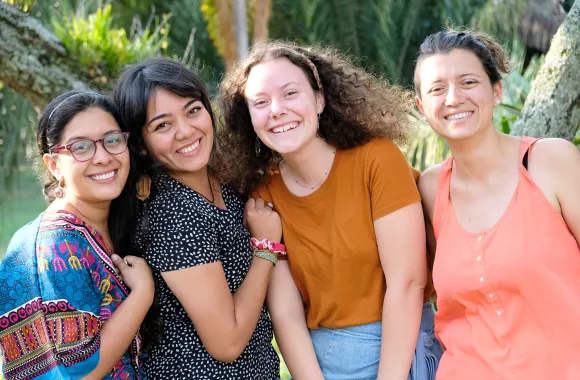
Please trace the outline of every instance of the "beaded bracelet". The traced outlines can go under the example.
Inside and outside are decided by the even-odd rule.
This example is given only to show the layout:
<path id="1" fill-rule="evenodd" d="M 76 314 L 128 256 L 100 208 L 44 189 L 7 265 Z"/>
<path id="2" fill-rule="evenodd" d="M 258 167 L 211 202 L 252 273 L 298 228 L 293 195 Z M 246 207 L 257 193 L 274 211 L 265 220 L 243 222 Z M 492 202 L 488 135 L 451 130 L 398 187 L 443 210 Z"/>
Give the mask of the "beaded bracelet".
<path id="1" fill-rule="evenodd" d="M 277 254 L 282 255 L 286 255 L 286 249 L 284 244 L 273 242 L 267 239 L 259 240 L 252 237 L 250 241 L 251 249 L 265 250 Z"/>
<path id="2" fill-rule="evenodd" d="M 263 250 L 254 249 L 253 254 L 255 256 L 269 261 L 273 263 L 275 267 L 278 260 L 277 254 L 273 253 L 269 251 Z"/>

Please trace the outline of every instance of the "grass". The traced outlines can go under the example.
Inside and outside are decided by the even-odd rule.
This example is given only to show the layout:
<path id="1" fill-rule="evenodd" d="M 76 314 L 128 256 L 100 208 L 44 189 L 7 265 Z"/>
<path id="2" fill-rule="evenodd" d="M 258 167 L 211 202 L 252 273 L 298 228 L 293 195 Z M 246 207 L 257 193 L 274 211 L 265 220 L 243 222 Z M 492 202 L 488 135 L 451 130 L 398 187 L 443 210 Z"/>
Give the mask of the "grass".
<path id="1" fill-rule="evenodd" d="M 30 170 L 19 173 L 16 177 L 13 184 L 14 188 L 13 191 L 6 191 L 6 195 L 0 204 L 0 261 L 5 253 L 9 242 L 12 236 L 18 229 L 34 219 L 48 206 L 43 197 L 41 186 L 37 180 L 34 172 Z"/>

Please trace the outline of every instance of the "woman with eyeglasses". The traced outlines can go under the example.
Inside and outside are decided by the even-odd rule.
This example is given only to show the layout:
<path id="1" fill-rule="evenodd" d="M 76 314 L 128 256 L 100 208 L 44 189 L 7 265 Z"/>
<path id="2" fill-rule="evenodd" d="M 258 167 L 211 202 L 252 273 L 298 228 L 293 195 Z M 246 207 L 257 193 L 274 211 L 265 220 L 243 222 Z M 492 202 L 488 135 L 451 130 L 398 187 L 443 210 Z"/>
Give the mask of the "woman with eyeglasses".
<path id="1" fill-rule="evenodd" d="M 154 288 L 151 271 L 143 259 L 132 255 L 131 239 L 125 239 L 131 233 L 132 203 L 126 200 L 134 194 L 134 186 L 127 180 L 131 173 L 130 157 L 127 149 L 129 136 L 112 100 L 91 90 L 63 93 L 49 104 L 40 121 L 37 134 L 38 149 L 47 171 L 44 193 L 50 204 L 40 216 L 20 229 L 11 240 L 5 257 L 0 266 L 0 346 L 6 379 L 146 379 L 141 367 L 141 342 L 139 328 L 153 300 Z"/>

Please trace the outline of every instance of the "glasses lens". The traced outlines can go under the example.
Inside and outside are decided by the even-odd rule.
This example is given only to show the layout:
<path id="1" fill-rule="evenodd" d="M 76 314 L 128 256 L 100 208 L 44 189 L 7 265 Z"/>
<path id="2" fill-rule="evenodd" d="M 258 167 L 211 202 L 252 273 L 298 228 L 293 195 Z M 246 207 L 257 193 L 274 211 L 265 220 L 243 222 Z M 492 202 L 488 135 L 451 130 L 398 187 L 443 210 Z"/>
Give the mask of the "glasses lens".
<path id="1" fill-rule="evenodd" d="M 126 136 L 122 133 L 112 133 L 106 136 L 105 136 L 103 140 L 103 144 L 106 150 L 111 154 L 119 154 L 125 151 L 127 147 L 127 140 Z"/>
<path id="2" fill-rule="evenodd" d="M 70 145 L 70 150 L 75 159 L 79 161 L 85 161 L 91 159 L 94 155 L 95 149 L 95 145 L 93 141 L 89 140 L 80 140 Z"/>

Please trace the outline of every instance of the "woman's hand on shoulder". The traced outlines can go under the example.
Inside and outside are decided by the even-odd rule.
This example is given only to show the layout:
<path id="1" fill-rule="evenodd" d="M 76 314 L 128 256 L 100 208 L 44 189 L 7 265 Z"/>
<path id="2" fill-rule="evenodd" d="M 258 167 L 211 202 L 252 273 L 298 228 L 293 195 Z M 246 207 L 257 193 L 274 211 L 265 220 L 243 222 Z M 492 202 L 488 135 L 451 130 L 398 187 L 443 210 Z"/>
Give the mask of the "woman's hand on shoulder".
<path id="1" fill-rule="evenodd" d="M 135 256 L 128 255 L 122 258 L 115 254 L 110 257 L 121 275 L 126 285 L 130 288 L 132 293 L 138 293 L 151 301 L 152 303 L 155 289 L 151 270 L 145 259 Z"/>
<path id="2" fill-rule="evenodd" d="M 275 242 L 281 242 L 282 230 L 281 220 L 279 214 L 272 209 L 270 205 L 266 204 L 263 199 L 259 198 L 255 199 L 251 197 L 246 204 L 244 215 L 244 219 L 251 236 L 259 240 L 266 239 Z"/>

